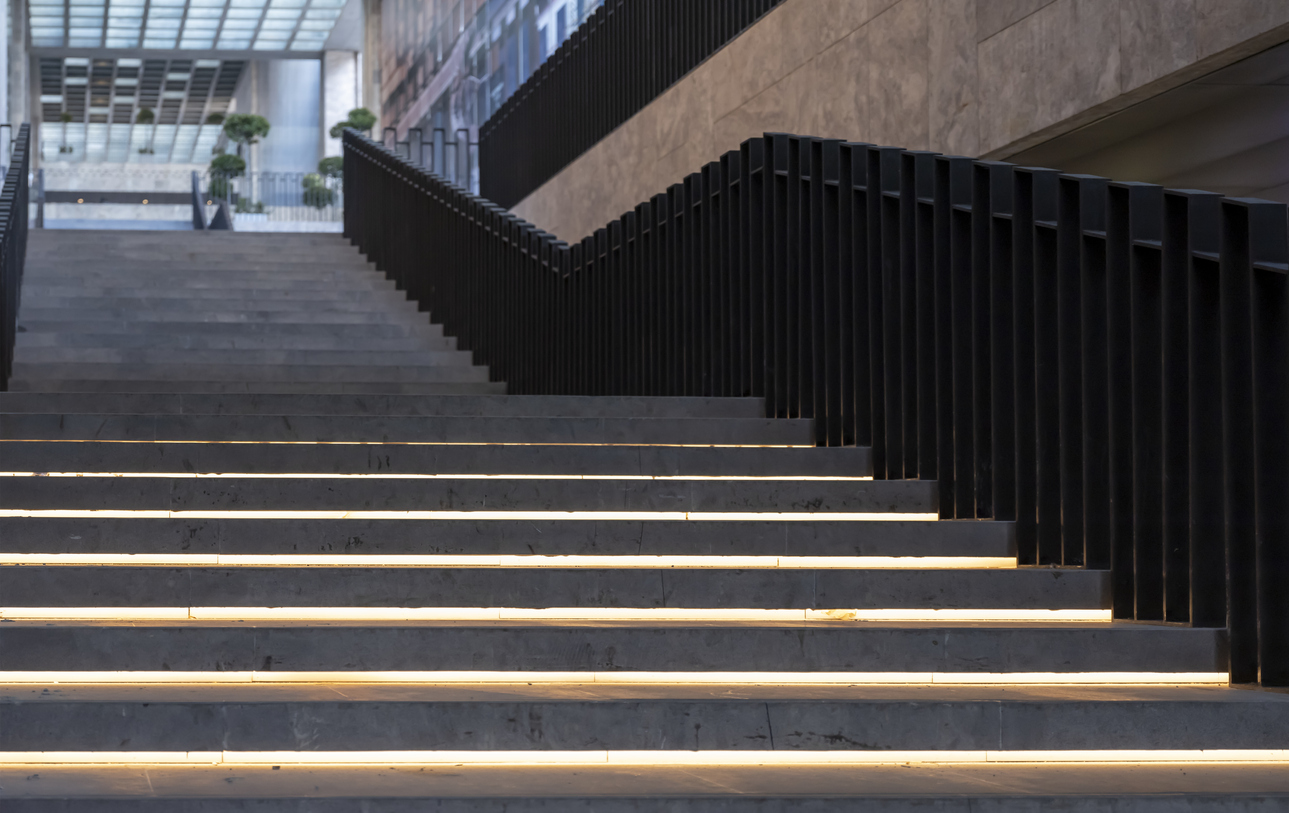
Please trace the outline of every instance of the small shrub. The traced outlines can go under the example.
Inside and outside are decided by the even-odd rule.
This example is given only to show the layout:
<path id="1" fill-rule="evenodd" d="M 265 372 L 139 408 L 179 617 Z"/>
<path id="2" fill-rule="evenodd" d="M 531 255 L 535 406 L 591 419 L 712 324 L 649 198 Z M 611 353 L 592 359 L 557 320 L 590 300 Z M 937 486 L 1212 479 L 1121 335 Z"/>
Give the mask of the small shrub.
<path id="1" fill-rule="evenodd" d="M 303 177 L 303 201 L 306 206 L 322 209 L 333 203 L 335 196 L 333 190 L 327 187 L 325 178 L 321 174 L 309 173 Z"/>

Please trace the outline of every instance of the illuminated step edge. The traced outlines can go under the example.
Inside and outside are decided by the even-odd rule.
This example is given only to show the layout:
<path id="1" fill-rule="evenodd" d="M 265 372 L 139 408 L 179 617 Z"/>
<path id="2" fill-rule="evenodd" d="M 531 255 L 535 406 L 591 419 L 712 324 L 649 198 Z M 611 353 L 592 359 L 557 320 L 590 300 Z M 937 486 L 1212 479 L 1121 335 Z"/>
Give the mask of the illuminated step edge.
<path id="1" fill-rule="evenodd" d="M 334 511 L 307 510 L 289 511 L 264 511 L 248 510 L 232 511 L 210 510 L 176 511 L 152 510 L 0 509 L 0 518 L 168 519 L 286 519 L 301 520 L 346 519 L 369 520 L 493 520 L 528 521 L 557 520 L 612 521 L 929 521 L 938 520 L 938 513 L 890 512 L 681 512 L 613 511 Z"/>
<path id="2" fill-rule="evenodd" d="M 1162 750 L 1045 750 L 989 751 L 981 750 L 863 751 L 859 750 L 807 751 L 766 750 L 762 751 L 598 750 L 570 751 L 317 751 L 237 752 L 233 751 L 185 752 L 0 752 L 0 765 L 29 767 L 86 766 L 237 766 L 241 767 L 340 766 L 550 766 L 554 767 L 643 766 L 724 767 L 798 765 L 859 765 L 1082 764 L 1120 765 L 1155 764 L 1245 764 L 1289 766 L 1289 749 L 1264 749 Z"/>
<path id="3" fill-rule="evenodd" d="M 342 479 L 387 480 L 443 479 L 554 480 L 711 481 L 764 481 L 819 482 L 872 481 L 872 476 L 820 476 L 682 475 L 494 474 L 381 473 L 255 473 L 220 472 L 0 472 L 0 477 L 99 478 L 231 479 Z"/>
<path id="4" fill-rule="evenodd" d="M 1008 623 L 1111 623 L 1112 611 L 1108 609 L 802 609 L 676 608 L 477 608 L 473 607 L 387 608 L 345 607 L 0 607 L 0 620 L 8 622 L 165 623 L 271 623 L 277 625 L 433 625 L 437 624 L 597 622 L 647 625 L 684 623 L 737 624 L 831 623 L 839 622 L 942 623 L 997 622 Z"/>
<path id="5" fill-rule="evenodd" d="M 233 445 L 375 446 L 553 446 L 598 447 L 656 447 L 679 448 L 766 448 L 813 449 L 818 447 L 812 444 L 726 444 L 649 442 L 645 441 L 629 442 L 563 441 L 538 442 L 524 441 L 400 441 L 387 439 L 355 441 L 256 440 L 201 440 L 174 438 L 162 439 L 35 438 L 0 438 L 4 442 L 61 443 L 174 444 Z"/>
<path id="6" fill-rule="evenodd" d="M 1006 557 L 898 556 L 795 556 L 651 555 L 368 555 L 275 554 L 261 555 L 225 554 L 120 554 L 86 553 L 24 554 L 2 553 L 0 557 L 0 566 L 83 567 L 346 568 L 398 568 L 475 569 L 500 568 L 601 569 L 843 569 L 855 570 L 878 569 L 915 570 L 1017 569 L 1017 559 Z"/>
<path id="7" fill-rule="evenodd" d="M 1230 685 L 1227 673 L 1111 672 L 1021 672 L 999 673 L 951 672 L 660 672 L 438 671 L 304 671 L 300 672 L 216 671 L 0 671 L 0 686 L 104 686 L 247 685 L 288 686 L 293 685 L 467 687 L 527 686 L 538 685 L 570 687 L 583 686 L 816 686 L 837 687 L 942 685 L 947 686 L 1050 686 L 1127 686 Z"/>

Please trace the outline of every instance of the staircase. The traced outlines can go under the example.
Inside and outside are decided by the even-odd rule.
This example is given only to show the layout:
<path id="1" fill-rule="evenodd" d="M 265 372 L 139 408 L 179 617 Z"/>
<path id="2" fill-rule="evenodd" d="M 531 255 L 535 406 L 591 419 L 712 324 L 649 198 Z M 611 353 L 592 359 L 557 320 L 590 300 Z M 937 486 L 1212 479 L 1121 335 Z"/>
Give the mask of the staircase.
<path id="1" fill-rule="evenodd" d="M 489 382 L 486 368 L 472 367 L 471 358 L 373 268 L 341 235 L 35 230 L 30 234 L 11 386 L 14 391 L 65 392 L 190 392 L 479 394 L 504 392 L 504 384 Z"/>
<path id="2" fill-rule="evenodd" d="M 1289 811 L 1289 694 L 1228 687 L 1222 630 L 1112 622 L 1106 572 L 1017 567 L 1009 523 L 937 520 L 935 482 L 873 480 L 867 449 L 814 447 L 811 421 L 767 419 L 754 399 L 506 396 L 338 239 L 196 234 L 185 247 L 163 235 L 133 234 L 99 247 L 36 232 L 24 294 L 16 392 L 0 394 L 0 803 L 3 813 L 279 813 L 549 813 L 913 811 Z"/>

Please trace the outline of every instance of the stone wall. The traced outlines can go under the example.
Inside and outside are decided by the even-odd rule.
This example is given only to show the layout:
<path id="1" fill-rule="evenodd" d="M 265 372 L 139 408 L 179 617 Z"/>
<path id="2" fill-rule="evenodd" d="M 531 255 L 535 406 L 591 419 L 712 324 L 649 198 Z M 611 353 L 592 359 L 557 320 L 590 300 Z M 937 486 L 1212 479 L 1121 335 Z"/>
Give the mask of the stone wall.
<path id="1" fill-rule="evenodd" d="M 1006 157 L 1289 39 L 1289 3 L 1285 0 L 788 0 L 515 207 L 515 214 L 567 240 L 577 240 L 750 137 L 766 131 L 791 132 L 993 158 Z"/>

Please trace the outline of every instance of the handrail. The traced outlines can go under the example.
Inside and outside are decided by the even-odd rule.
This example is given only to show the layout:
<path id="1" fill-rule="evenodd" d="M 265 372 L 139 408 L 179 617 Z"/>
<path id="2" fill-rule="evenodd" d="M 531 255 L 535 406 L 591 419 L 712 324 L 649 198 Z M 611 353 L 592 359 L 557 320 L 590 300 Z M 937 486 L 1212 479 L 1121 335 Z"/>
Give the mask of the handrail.
<path id="1" fill-rule="evenodd" d="M 26 253 L 29 207 L 28 177 L 30 170 L 30 125 L 23 123 L 15 140 L 0 194 L 0 320 L 0 391 L 7 391 L 11 373 L 21 292 L 21 285 Z"/>
<path id="2" fill-rule="evenodd" d="M 1012 521 L 1021 564 L 1110 570 L 1115 618 L 1228 628 L 1232 681 L 1289 686 L 1289 280 L 1289 226 L 1285 205 L 888 147 L 774 134 L 752 139 L 572 247 L 349 130 L 345 133 L 345 234 L 513 394 L 763 396 L 768 417 L 814 418 L 818 444 L 869 446 L 876 478 L 938 480 L 941 518 Z"/>
<path id="3" fill-rule="evenodd" d="M 513 207 L 783 1 L 779 0 L 606 0 L 479 128 L 481 193 L 502 206 Z"/>

